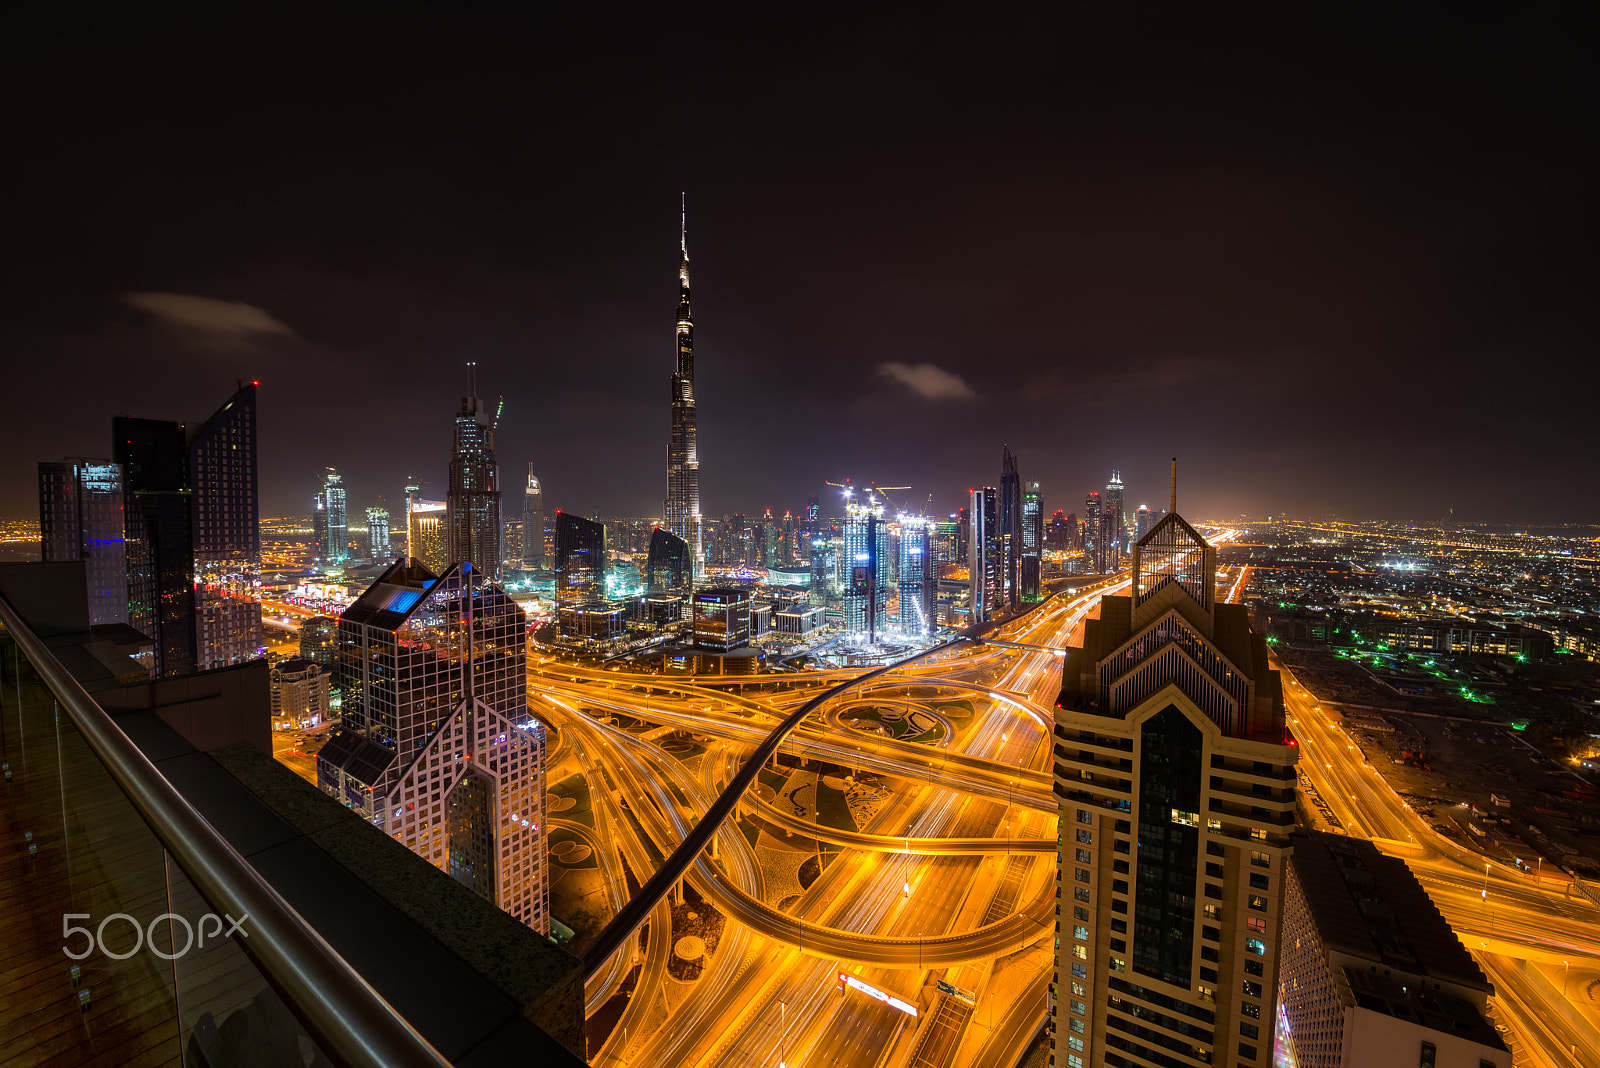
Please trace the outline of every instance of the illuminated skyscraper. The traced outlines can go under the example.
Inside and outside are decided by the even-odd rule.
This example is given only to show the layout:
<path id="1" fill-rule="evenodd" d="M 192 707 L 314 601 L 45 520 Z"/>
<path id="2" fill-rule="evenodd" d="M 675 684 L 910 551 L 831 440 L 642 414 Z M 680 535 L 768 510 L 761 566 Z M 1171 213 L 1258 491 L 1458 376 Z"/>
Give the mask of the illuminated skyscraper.
<path id="1" fill-rule="evenodd" d="M 415 509 L 415 505 L 420 496 L 421 482 L 414 477 L 408 477 L 405 487 L 405 498 L 406 502 L 405 513 L 407 517 L 406 524 L 406 557 L 413 557 L 419 556 L 412 542 L 409 516 Z"/>
<path id="2" fill-rule="evenodd" d="M 1101 494 L 1097 491 L 1091 491 L 1085 497 L 1085 515 L 1083 529 L 1083 547 L 1089 559 L 1089 565 L 1093 573 L 1104 573 L 1110 569 L 1106 563 L 1108 552 L 1104 535 L 1104 515 L 1102 507 Z"/>
<path id="3" fill-rule="evenodd" d="M 697 570 L 703 567 L 705 559 L 702 529 L 694 383 L 693 324 L 690 303 L 689 259 L 686 247 L 686 215 L 680 241 L 680 296 L 676 332 L 676 367 L 671 380 L 671 434 L 667 457 L 667 490 L 665 504 L 665 517 L 668 530 L 689 545 Z"/>
<path id="4" fill-rule="evenodd" d="M 544 725 L 530 717 L 526 699 L 525 615 L 500 587 L 468 562 L 455 564 L 440 576 L 410 560 L 394 564 L 343 614 L 339 624 L 339 668 L 344 689 L 342 725 L 317 754 L 317 785 L 399 842 L 533 929 L 549 933 L 544 814 Z"/>
<path id="5" fill-rule="evenodd" d="M 1153 514 L 1147 505 L 1140 505 L 1136 513 L 1135 542 L 1141 540 L 1149 531 L 1153 523 Z"/>
<path id="6" fill-rule="evenodd" d="M 922 517 L 903 516 L 899 521 L 898 620 L 900 632 L 907 637 L 922 637 L 933 633 L 936 626 L 935 604 L 937 591 L 937 575 L 934 563 L 934 533 L 936 521 Z"/>
<path id="7" fill-rule="evenodd" d="M 526 569 L 539 570 L 545 566 L 545 524 L 541 486 L 530 462 L 528 467 L 527 482 L 523 507 L 522 567 Z"/>
<path id="8" fill-rule="evenodd" d="M 1051 1003 L 1055 1065 L 1270 1064 L 1285 871 L 1294 821 L 1297 749 L 1286 728 L 1280 678 L 1269 666 L 1264 639 L 1251 633 L 1245 607 L 1215 602 L 1215 551 L 1175 512 L 1162 520 L 1135 552 L 1132 596 L 1102 598 L 1099 618 L 1087 622 L 1082 648 L 1067 648 L 1056 714 L 1054 788 L 1062 804 L 1056 971 Z"/>
<path id="9" fill-rule="evenodd" d="M 796 558 L 797 542 L 797 525 L 796 520 L 792 513 L 786 510 L 782 518 L 780 527 L 781 537 L 781 545 L 778 559 L 769 563 L 769 567 L 791 563 Z"/>
<path id="10" fill-rule="evenodd" d="M 455 418 L 453 456 L 449 466 L 449 480 L 446 501 L 447 558 L 452 562 L 471 561 L 481 573 L 498 581 L 500 568 L 501 496 L 498 486 L 498 470 L 494 452 L 496 416 L 491 416 L 476 393 L 476 363 L 469 362 L 468 396 L 462 397 L 462 405 Z"/>
<path id="11" fill-rule="evenodd" d="M 845 573 L 843 585 L 843 622 L 846 635 L 874 643 L 884 623 L 890 586 L 890 561 L 883 505 L 870 491 L 860 498 L 847 498 L 842 537 L 842 560 Z"/>
<path id="12" fill-rule="evenodd" d="M 346 492 L 336 468 L 329 466 L 326 470 L 325 481 L 314 502 L 313 527 L 313 540 L 319 542 L 317 551 L 318 563 L 325 567 L 336 568 L 349 560 L 349 543 Z"/>
<path id="13" fill-rule="evenodd" d="M 1108 547 L 1109 570 L 1119 569 L 1121 565 L 1121 556 L 1127 552 L 1129 527 L 1124 498 L 1124 488 L 1118 471 L 1113 470 L 1105 488 L 1104 513 L 1109 519 L 1110 532 Z"/>
<path id="14" fill-rule="evenodd" d="M 91 625 L 128 623 L 128 577 L 125 547 L 124 494 L 122 468 L 110 461 L 77 458 L 38 464 L 40 504 L 41 560 L 45 562 L 84 560 Z"/>
<path id="15" fill-rule="evenodd" d="M 392 556 L 389 512 L 378 505 L 366 508 L 366 515 L 368 535 L 368 558 L 374 562 L 387 562 Z"/>
<path id="16" fill-rule="evenodd" d="M 424 500 L 413 496 L 408 517 L 408 550 L 412 557 L 436 573 L 441 572 L 448 566 L 448 542 L 446 524 L 446 502 Z"/>
<path id="17" fill-rule="evenodd" d="M 1022 600 L 1029 602 L 1040 600 L 1042 583 L 1042 553 L 1044 546 L 1044 515 L 1039 483 L 1035 481 L 1026 483 L 1023 494 L 1021 533 L 1021 553 L 1019 561 L 1019 578 Z"/>
<path id="18" fill-rule="evenodd" d="M 1021 597 L 1020 574 L 1020 558 L 1022 554 L 1022 488 L 1015 455 L 1010 452 L 1008 446 L 1003 448 L 999 503 L 999 532 L 1002 556 L 1001 591 L 997 606 L 1002 603 L 1013 611 L 1019 608 Z"/>
<path id="19" fill-rule="evenodd" d="M 969 623 L 976 624 L 989 620 L 1002 606 L 1003 547 L 1000 534 L 998 492 L 992 487 L 980 487 L 971 491 L 968 513 L 968 562 L 970 589 L 969 608 Z"/>

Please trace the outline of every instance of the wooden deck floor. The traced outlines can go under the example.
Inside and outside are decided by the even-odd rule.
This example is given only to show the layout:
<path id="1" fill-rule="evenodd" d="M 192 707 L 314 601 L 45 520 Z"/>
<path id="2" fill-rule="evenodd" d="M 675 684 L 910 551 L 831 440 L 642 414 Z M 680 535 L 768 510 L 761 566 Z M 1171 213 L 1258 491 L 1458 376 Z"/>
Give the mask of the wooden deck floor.
<path id="1" fill-rule="evenodd" d="M 90 1068 L 178 1068 L 197 1025 L 224 1063 L 242 1052 L 241 1045 L 277 1047 L 285 1040 L 301 1048 L 277 1063 L 309 1062 L 314 1057 L 254 966 L 235 942 L 213 936 L 171 961 L 144 945 L 121 961 L 105 953 L 127 954 L 138 938 L 126 917 L 105 922 L 103 944 L 82 960 L 69 960 L 64 948 L 80 954 L 89 942 L 82 933 L 64 937 L 64 916 L 78 914 L 70 923 L 95 930 L 112 915 L 130 917 L 155 938 L 156 948 L 169 955 L 190 940 L 181 923 L 160 918 L 172 913 L 195 925 L 212 910 L 192 887 L 65 716 L 58 723 L 53 700 L 23 659 L 20 691 L 10 643 L 0 636 L 0 761 L 8 765 L 10 780 L 0 779 L 0 1064 L 10 1068 L 68 1065 Z"/>

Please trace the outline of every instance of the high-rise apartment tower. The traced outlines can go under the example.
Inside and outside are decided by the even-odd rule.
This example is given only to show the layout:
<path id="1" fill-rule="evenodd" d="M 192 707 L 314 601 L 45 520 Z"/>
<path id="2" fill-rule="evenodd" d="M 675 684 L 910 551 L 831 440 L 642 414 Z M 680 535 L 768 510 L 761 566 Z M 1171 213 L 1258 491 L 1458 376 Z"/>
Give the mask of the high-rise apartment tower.
<path id="1" fill-rule="evenodd" d="M 205 670 L 245 662 L 265 655 L 260 604 L 261 554 L 259 528 L 257 472 L 256 385 L 243 384 L 230 400 L 189 437 L 187 448 L 190 484 L 197 670 Z M 339 496 L 341 529 L 343 524 L 343 490 Z"/>
<path id="2" fill-rule="evenodd" d="M 1294 820 L 1297 748 L 1286 728 L 1280 680 L 1243 606 L 1215 603 L 1215 552 L 1181 516 L 1169 513 L 1135 550 L 1132 595 L 1102 598 L 1099 619 L 1087 621 L 1083 647 L 1067 649 L 1054 729 L 1054 789 L 1061 801 L 1056 971 L 1052 997 L 1054 1063 L 1062 1068 L 1206 1064 L 1266 1068 L 1270 1064 L 1285 874 Z"/>

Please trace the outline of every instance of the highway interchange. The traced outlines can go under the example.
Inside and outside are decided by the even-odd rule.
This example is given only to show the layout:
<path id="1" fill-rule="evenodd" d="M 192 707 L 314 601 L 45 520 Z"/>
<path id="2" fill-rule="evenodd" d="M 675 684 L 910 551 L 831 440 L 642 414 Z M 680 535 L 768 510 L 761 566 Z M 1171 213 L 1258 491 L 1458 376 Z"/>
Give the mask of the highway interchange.
<path id="1" fill-rule="evenodd" d="M 948 1063 L 1008 1066 L 1025 1050 L 1044 1014 L 1053 952 L 1055 820 L 1048 745 L 1063 646 L 1111 583 L 1091 592 L 1054 598 L 995 634 L 1033 648 L 967 643 L 837 697 L 785 742 L 782 753 L 895 783 L 887 803 L 859 830 L 823 826 L 780 809 L 758 789 L 742 807 L 773 832 L 828 844 L 837 857 L 784 910 L 766 902 L 762 870 L 748 839 L 730 824 L 717 833 L 717 860 L 702 857 L 687 877 L 691 887 L 729 919 L 722 942 L 691 988 L 666 975 L 672 938 L 665 904 L 645 930 L 629 1004 L 589 1058 L 593 1064 L 906 1064 L 917 1024 L 935 1002 L 927 988 L 941 978 L 971 993 L 980 1007 Z M 590 780 L 598 853 L 614 905 L 626 895 L 621 859 L 636 875 L 653 871 L 748 753 L 784 716 L 823 687 L 860 674 L 859 670 L 768 676 L 725 687 L 547 662 L 531 665 L 530 701 L 560 732 L 551 780 L 581 766 Z M 852 727 L 851 709 L 916 706 L 939 726 L 933 743 L 898 740 Z M 688 733 L 706 747 L 695 772 L 645 736 L 661 731 L 611 725 L 639 721 Z M 623 983 L 636 957 L 627 946 L 591 977 L 588 1006 L 597 1011 Z M 916 1019 L 837 980 L 840 972 L 924 1010 Z M 973 714 L 963 725 L 940 712 L 956 699 L 970 702 Z"/>
<path id="2" fill-rule="evenodd" d="M 1019 644 L 963 643 L 832 698 L 781 744 L 782 775 L 795 775 L 794 764 L 888 786 L 886 801 L 853 830 L 780 804 L 769 785 L 743 794 L 738 816 L 772 845 L 778 836 L 833 857 L 798 897 L 770 901 L 761 856 L 731 819 L 685 876 L 689 886 L 727 919 L 719 943 L 692 984 L 668 975 L 674 943 L 669 903 L 658 905 L 644 928 L 589 976 L 585 1006 L 595 1020 L 588 1060 L 595 1065 L 863 1068 L 1012 1068 L 1036 1035 L 1045 1012 L 1052 965 L 1057 804 L 1051 786 L 1049 742 L 1063 646 L 1081 641 L 1081 627 L 1102 595 L 1126 590 L 1125 577 L 1054 597 L 988 635 Z M 782 719 L 823 689 L 865 673 L 850 669 L 715 680 L 645 674 L 534 655 L 529 662 L 529 712 L 557 728 L 547 760 L 548 785 L 581 775 L 588 790 L 593 826 L 551 813 L 546 831 L 565 830 L 593 851 L 610 914 L 670 854 L 752 751 Z M 1561 878 L 1538 882 L 1439 835 L 1386 784 L 1322 705 L 1285 670 L 1283 688 L 1305 778 L 1348 832 L 1406 860 L 1497 987 L 1490 1008 L 1509 1034 L 1518 1065 L 1600 1065 L 1600 1039 L 1589 991 L 1600 990 L 1600 911 Z M 921 714 L 935 728 L 915 742 L 861 729 L 862 709 Z M 1248 568 L 1220 575 L 1220 593 L 1236 601 L 1248 582 Z M 841 975 L 919 1009 L 916 1018 L 839 980 Z M 934 993 L 938 980 L 962 991 L 960 1000 Z M 949 714 L 959 701 L 971 707 L 971 717 Z M 699 759 L 684 760 L 687 737 Z"/>

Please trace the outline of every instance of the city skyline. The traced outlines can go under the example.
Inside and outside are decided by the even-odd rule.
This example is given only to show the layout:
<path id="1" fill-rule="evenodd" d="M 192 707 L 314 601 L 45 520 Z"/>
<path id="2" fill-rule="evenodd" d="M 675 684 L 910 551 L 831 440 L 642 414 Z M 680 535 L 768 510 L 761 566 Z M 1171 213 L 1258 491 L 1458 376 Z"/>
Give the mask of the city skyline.
<path id="1" fill-rule="evenodd" d="M 220 1062 L 639 1068 L 1554 1068 L 1600 1064 L 1600 513 L 1592 438 L 1595 140 L 1600 75 L 1573 10 L 1065 4 L 1041 8 L 438 8 L 222 13 L 168 28 L 144 10 L 14 24 L 0 76 L 13 107 L 0 335 L 9 401 L 0 436 L 0 823 L 11 829 L 0 1048 L 15 1065 Z"/>
<path id="2" fill-rule="evenodd" d="M 930 488 L 942 512 L 992 478 L 990 452 L 1003 437 L 1056 499 L 1077 496 L 1119 467 L 1133 492 L 1175 452 L 1187 461 L 1186 499 L 1195 514 L 1325 513 L 1416 520 L 1592 521 L 1593 459 L 1581 436 L 1587 298 L 1590 158 L 1566 114 L 1588 83 L 1552 24 L 1508 16 L 1453 21 L 1456 50 L 1435 47 L 1431 21 L 1394 13 L 1372 34 L 1359 21 L 1282 13 L 1244 24 L 1190 12 L 1160 27 L 1109 15 L 970 25 L 956 15 L 930 16 L 908 37 L 889 15 L 863 19 L 847 37 L 809 20 L 748 53 L 733 46 L 746 24 L 630 24 L 601 56 L 578 50 L 500 85 L 495 22 L 462 17 L 438 33 L 395 15 L 382 50 L 350 49 L 334 24 L 323 46 L 267 31 L 195 55 L 211 90 L 195 108 L 184 85 L 123 76 L 134 53 L 156 62 L 178 39 L 131 52 L 75 30 L 70 59 L 40 38 L 12 76 L 49 62 L 51 77 L 31 78 L 17 143 L 26 152 L 70 125 L 80 137 L 8 178 L 20 217 L 0 298 L 0 336 L 20 395 L 49 395 L 54 368 L 73 365 L 81 410 L 204 416 L 210 398 L 238 378 L 263 382 L 262 504 L 269 515 L 296 512 L 323 466 L 337 464 L 363 507 L 422 470 L 440 498 L 448 436 L 423 397 L 454 398 L 467 359 L 507 402 L 497 450 L 503 464 L 536 463 L 550 500 L 576 511 L 649 515 L 660 509 L 671 231 L 684 189 L 695 205 L 702 510 L 708 515 L 794 505 L 843 472 Z M 0 448 L 45 456 L 94 455 L 98 432 L 36 405 L 0 427 Z M 399 406 L 416 429 L 374 451 L 359 412 Z M 31 511 L 28 478 L 0 471 L 0 515 Z M 1118 412 L 1159 407 L 1170 413 L 1159 436 L 1127 435 Z M 1432 458 L 1477 433 L 1497 443 L 1465 466 Z M 535 107 L 550 125 L 541 138 L 495 147 Z M 263 73 L 297 55 L 304 73 L 287 96 Z M 126 97 L 125 127 L 87 121 L 108 96 Z M 336 102 L 372 82 L 391 89 L 356 115 Z M 789 411 L 830 430 L 805 439 L 777 428 Z M 1251 431 L 1219 436 L 1215 421 L 1231 412 Z M 389 121 L 417 124 L 400 144 L 385 133 Z"/>

